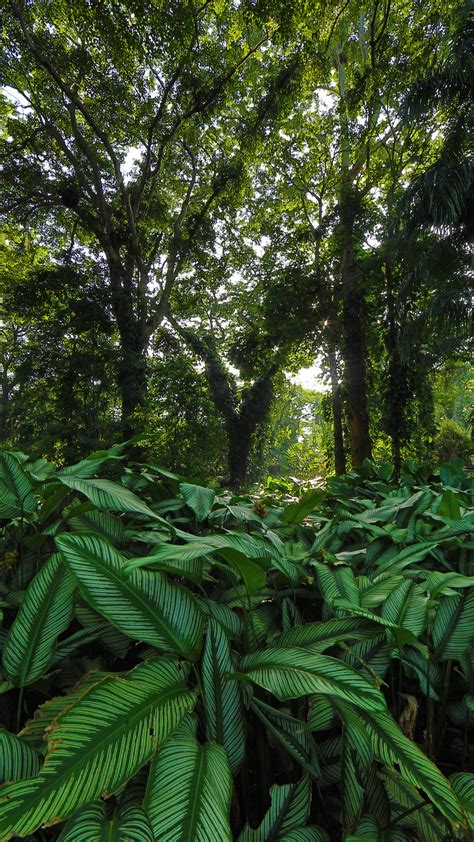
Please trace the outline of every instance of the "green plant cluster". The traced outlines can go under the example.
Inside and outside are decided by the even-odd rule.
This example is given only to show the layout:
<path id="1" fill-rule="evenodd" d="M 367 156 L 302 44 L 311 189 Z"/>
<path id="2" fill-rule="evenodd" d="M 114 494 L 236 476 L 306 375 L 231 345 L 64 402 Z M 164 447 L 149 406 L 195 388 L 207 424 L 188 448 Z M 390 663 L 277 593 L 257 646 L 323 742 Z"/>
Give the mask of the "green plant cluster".
<path id="1" fill-rule="evenodd" d="M 391 467 L 364 464 L 363 469 L 297 496 L 291 483 L 273 480 L 255 496 L 215 492 L 151 465 L 126 461 L 122 444 L 65 468 L 15 452 L 0 451 L 0 598 L 2 671 L 0 685 L 0 840 L 22 838 L 85 842 L 104 839 L 171 842 L 290 842 L 443 840 L 468 839 L 474 824 L 474 776 L 467 771 L 472 754 L 469 729 L 474 723 L 474 596 L 471 483 L 458 463 L 440 467 L 437 474 L 406 463 L 400 481 L 391 480 Z"/>

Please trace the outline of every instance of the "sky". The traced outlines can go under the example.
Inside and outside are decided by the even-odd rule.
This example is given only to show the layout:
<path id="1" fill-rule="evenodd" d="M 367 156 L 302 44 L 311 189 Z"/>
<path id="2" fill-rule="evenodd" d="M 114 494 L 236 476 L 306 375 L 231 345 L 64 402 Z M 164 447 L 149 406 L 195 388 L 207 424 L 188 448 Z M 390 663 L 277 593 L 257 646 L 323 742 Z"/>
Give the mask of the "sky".
<path id="1" fill-rule="evenodd" d="M 320 364 L 318 360 L 310 367 L 301 369 L 295 374 L 287 375 L 288 379 L 292 382 L 297 384 L 308 390 L 327 391 L 330 389 L 330 385 L 322 381 L 322 372 Z"/>

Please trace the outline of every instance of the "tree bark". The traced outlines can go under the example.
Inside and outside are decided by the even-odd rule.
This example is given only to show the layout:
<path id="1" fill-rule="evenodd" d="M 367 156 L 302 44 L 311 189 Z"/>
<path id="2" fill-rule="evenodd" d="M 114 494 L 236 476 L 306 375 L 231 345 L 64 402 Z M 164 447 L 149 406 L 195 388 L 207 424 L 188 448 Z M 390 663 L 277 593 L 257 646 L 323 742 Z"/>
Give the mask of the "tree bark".
<path id="1" fill-rule="evenodd" d="M 334 351 L 330 351 L 328 355 L 331 387 L 331 396 L 333 420 L 334 453 L 335 471 L 336 475 L 341 475 L 345 473 L 346 469 L 343 434 L 342 409 L 341 391 L 340 390 L 336 355 Z"/>
<path id="2" fill-rule="evenodd" d="M 358 283 L 358 275 L 354 251 L 354 226 L 355 216 L 353 204 L 355 197 L 347 193 L 340 208 L 341 226 L 341 271 L 343 306 L 343 325 L 344 335 L 343 352 L 345 368 L 346 401 L 352 465 L 358 469 L 366 458 L 371 458 L 371 445 L 366 390 L 365 343 L 363 323 L 363 300 Z"/>
<path id="3" fill-rule="evenodd" d="M 0 441 L 5 442 L 8 436 L 9 404 L 9 389 L 8 372 L 5 365 L 0 364 L 1 365 L 0 386 L 1 391 L 0 412 Z"/>
<path id="4" fill-rule="evenodd" d="M 118 369 L 118 380 L 121 396 L 121 409 L 122 433 L 125 438 L 129 438 L 137 432 L 133 417 L 136 410 L 143 406 L 146 397 L 147 385 L 147 375 L 146 352 L 148 344 L 148 337 L 143 322 L 137 315 L 134 302 L 133 285 L 130 278 L 125 275 L 120 265 L 110 265 L 110 271 L 112 287 L 112 307 L 120 338 L 120 355 Z"/>

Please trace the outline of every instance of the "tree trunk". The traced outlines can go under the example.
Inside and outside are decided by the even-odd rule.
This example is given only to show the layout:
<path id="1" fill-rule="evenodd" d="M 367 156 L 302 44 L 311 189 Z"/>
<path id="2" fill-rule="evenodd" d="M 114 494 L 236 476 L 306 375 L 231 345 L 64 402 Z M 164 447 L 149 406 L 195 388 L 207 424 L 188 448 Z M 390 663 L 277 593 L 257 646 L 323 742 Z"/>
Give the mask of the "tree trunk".
<path id="1" fill-rule="evenodd" d="M 363 323 L 363 301 L 358 284 L 357 267 L 355 261 L 353 238 L 354 234 L 354 221 L 353 196 L 346 194 L 341 211 L 342 252 L 341 273 L 343 300 L 343 323 L 344 335 L 343 352 L 345 367 L 346 402 L 352 463 L 353 467 L 360 468 L 365 458 L 371 458 L 371 445 L 366 390 L 365 345 Z"/>
<path id="2" fill-rule="evenodd" d="M 1 367 L 0 384 L 1 393 L 0 398 L 0 441 L 5 442 L 8 436 L 9 396 L 9 390 L 8 373 L 6 368 L 3 364 Z"/>
<path id="3" fill-rule="evenodd" d="M 392 271 L 389 260 L 385 261 L 385 273 L 387 289 L 387 325 L 386 343 L 389 359 L 388 367 L 387 400 L 386 412 L 387 416 L 386 428 L 391 438 L 392 450 L 392 456 L 396 478 L 399 479 L 401 468 L 401 451 L 406 405 L 408 397 L 406 378 L 406 373 L 400 359 L 397 324 L 396 319 L 394 289 Z"/>
<path id="4" fill-rule="evenodd" d="M 249 459 L 253 435 L 253 430 L 249 428 L 248 424 L 237 416 L 232 422 L 227 424 L 228 450 L 229 483 L 233 487 L 240 487 L 247 481 L 249 464 Z"/>
<path id="5" fill-rule="evenodd" d="M 335 471 L 336 475 L 341 475 L 345 473 L 346 469 L 343 434 L 342 411 L 342 404 L 336 356 L 335 352 L 332 351 L 328 353 L 331 388 L 331 395 L 333 419 L 334 453 Z"/>
<path id="6" fill-rule="evenodd" d="M 136 426 L 133 416 L 137 409 L 143 406 L 146 397 L 147 385 L 147 375 L 146 352 L 148 341 L 145 330 L 135 310 L 133 285 L 129 277 L 126 277 L 120 265 L 110 265 L 112 285 L 112 306 L 120 337 L 120 356 L 118 370 L 118 383 L 121 395 L 121 409 L 122 433 L 125 438 L 129 438 L 137 432 Z"/>

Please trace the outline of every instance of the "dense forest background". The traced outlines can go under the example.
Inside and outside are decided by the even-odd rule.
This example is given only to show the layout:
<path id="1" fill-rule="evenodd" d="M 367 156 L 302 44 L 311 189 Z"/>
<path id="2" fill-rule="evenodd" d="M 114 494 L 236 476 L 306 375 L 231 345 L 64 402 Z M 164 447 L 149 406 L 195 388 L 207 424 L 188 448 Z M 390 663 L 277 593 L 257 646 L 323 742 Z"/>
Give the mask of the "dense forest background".
<path id="1" fill-rule="evenodd" d="M 473 78 L 471 5 L 453 2 L 285 3 L 170 2 L 28 3 L 11 1 L 4 6 L 0 112 L 1 181 L 0 296 L 1 442 L 62 464 L 140 432 L 142 452 L 169 469 L 214 482 L 246 483 L 269 473 L 310 478 L 359 466 L 367 456 L 386 461 L 468 458 L 472 425 L 471 313 L 469 247 L 472 237 L 472 160 L 469 154 Z M 303 368 L 316 372 L 312 382 L 296 375 Z"/>

